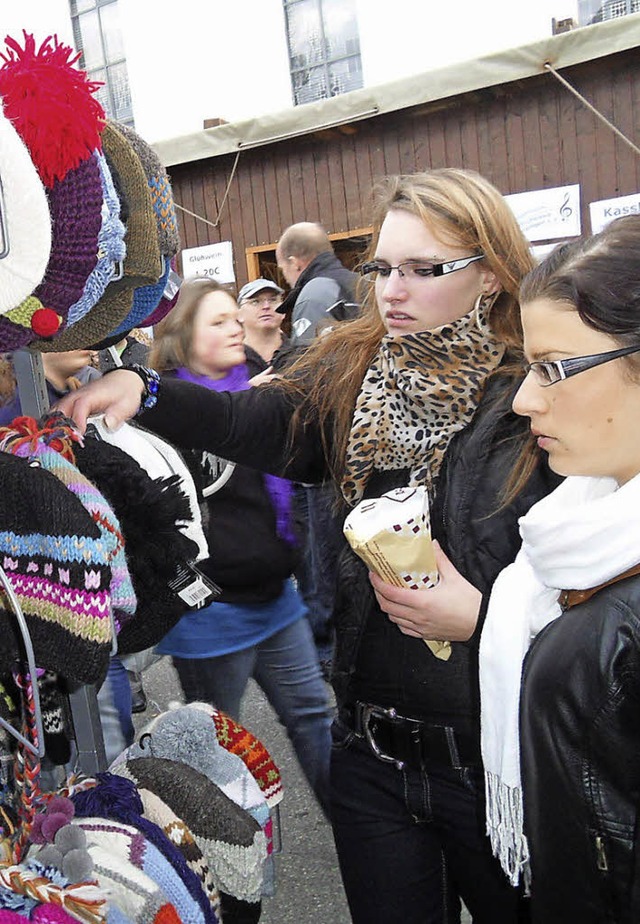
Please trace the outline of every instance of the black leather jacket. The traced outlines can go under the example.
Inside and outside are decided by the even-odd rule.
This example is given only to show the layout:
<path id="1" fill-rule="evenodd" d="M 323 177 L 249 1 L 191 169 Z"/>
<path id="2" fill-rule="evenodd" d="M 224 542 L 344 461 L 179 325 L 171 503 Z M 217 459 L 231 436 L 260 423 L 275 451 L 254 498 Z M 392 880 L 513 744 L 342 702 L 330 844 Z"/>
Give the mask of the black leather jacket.
<path id="1" fill-rule="evenodd" d="M 536 637 L 525 659 L 521 705 L 521 755 L 525 812 L 525 828 L 531 850 L 533 919 L 538 924 L 605 924 L 638 924 L 640 914 L 640 576 L 629 577 L 599 591 L 586 602 L 567 610 Z"/>
<path id="2" fill-rule="evenodd" d="M 479 703 L 477 657 L 482 618 L 469 642 L 453 642 L 451 658 L 446 662 L 435 659 L 421 640 L 405 636 L 380 612 L 364 564 L 347 548 L 341 558 L 335 614 L 337 643 L 332 680 L 339 703 L 358 699 L 396 708 L 401 714 L 451 725 L 476 737 L 479 733 Z M 501 493 L 529 424 L 510 410 L 513 385 L 504 375 L 493 376 L 471 424 L 457 434 L 449 445 L 437 484 L 431 510 L 432 532 L 459 571 L 486 596 L 499 572 L 514 560 L 521 543 L 517 522 L 530 506 L 557 486 L 559 480 L 542 461 L 519 496 L 511 504 L 501 507 Z M 406 471 L 374 474 L 367 486 L 366 496 L 375 496 L 407 482 Z"/>

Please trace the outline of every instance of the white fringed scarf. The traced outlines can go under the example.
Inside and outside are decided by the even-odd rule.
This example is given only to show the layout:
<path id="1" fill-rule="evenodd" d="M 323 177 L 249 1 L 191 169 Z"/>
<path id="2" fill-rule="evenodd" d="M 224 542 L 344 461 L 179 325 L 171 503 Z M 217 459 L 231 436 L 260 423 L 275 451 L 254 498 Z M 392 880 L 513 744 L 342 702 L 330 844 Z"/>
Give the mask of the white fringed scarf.
<path id="1" fill-rule="evenodd" d="M 555 491 L 532 507 L 519 523 L 523 545 L 514 563 L 503 570 L 494 583 L 480 645 L 481 736 L 487 799 L 487 831 L 494 851 L 513 886 L 522 878 L 529 884 L 528 847 L 524 833 L 518 725 L 522 663 L 533 638 L 549 623 L 562 614 L 558 598 L 561 590 L 579 590 L 596 587 L 622 574 L 640 561 L 640 474 L 618 489 L 612 478 L 568 477 Z"/>

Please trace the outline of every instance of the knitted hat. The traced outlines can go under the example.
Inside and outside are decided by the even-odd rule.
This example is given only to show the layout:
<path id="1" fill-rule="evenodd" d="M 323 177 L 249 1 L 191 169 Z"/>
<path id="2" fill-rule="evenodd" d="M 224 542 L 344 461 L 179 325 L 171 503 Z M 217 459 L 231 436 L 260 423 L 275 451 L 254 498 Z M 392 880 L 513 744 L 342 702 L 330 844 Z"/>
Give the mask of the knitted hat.
<path id="1" fill-rule="evenodd" d="M 62 677 L 51 671 L 45 671 L 37 680 L 41 706 L 45 753 L 50 761 L 57 766 L 65 765 L 71 758 L 71 749 L 70 742 L 73 736 L 68 713 L 66 691 L 62 686 Z"/>
<path id="2" fill-rule="evenodd" d="M 203 774 L 183 763 L 164 759 L 147 757 L 128 760 L 114 768 L 118 774 L 132 780 L 138 788 L 145 807 L 145 813 L 149 815 L 145 792 L 160 799 L 188 827 L 208 864 L 216 883 L 221 890 L 239 899 L 250 902 L 257 902 L 261 895 L 264 862 L 267 855 L 265 835 L 256 821 L 234 803 Z"/>
<path id="3" fill-rule="evenodd" d="M 283 790 L 280 772 L 263 744 L 247 729 L 224 713 L 215 709 L 207 703 L 191 703 L 191 708 L 196 708 L 206 713 L 213 719 L 219 743 L 228 750 L 241 757 L 258 783 L 270 808 L 274 807 L 282 800 Z"/>
<path id="4" fill-rule="evenodd" d="M 139 158 L 116 124 L 108 120 L 103 132 L 102 139 L 104 153 L 109 159 L 110 170 L 118 175 L 118 182 L 124 191 L 128 206 L 125 237 L 126 252 L 124 260 L 122 278 L 109 282 L 102 297 L 90 311 L 67 331 L 62 332 L 56 340 L 56 350 L 61 351 L 88 347 L 98 344 L 116 328 L 130 311 L 133 303 L 133 291 L 137 286 L 156 285 L 163 271 L 158 241 L 157 228 L 150 190 Z"/>
<path id="5" fill-rule="evenodd" d="M 153 326 L 160 322 L 172 309 L 176 304 L 182 279 L 177 273 L 175 267 L 175 257 L 171 261 L 171 267 L 161 299 L 154 311 L 140 323 L 140 326 L 147 327 Z"/>
<path id="6" fill-rule="evenodd" d="M 94 95 L 102 84 L 89 81 L 86 73 L 74 66 L 81 56 L 70 48 L 58 42 L 57 37 L 47 37 L 38 49 L 33 36 L 24 31 L 24 49 L 11 37 L 5 38 L 6 50 L 0 57 L 5 63 L 0 68 L 0 92 L 6 117 L 11 121 L 29 149 L 34 164 L 45 185 L 50 188 L 58 181 L 63 180 L 69 170 L 77 167 L 100 146 L 100 135 L 105 119 L 104 110 Z"/>
<path id="7" fill-rule="evenodd" d="M 78 498 L 66 489 L 55 476 L 40 467 L 33 467 L 26 460 L 0 453 L 0 561 L 24 613 L 34 649 L 36 663 L 41 667 L 60 672 L 64 677 L 83 683 L 101 683 L 106 673 L 111 647 L 110 593 L 111 571 L 100 530 Z M 22 645 L 12 608 L 3 590 L 0 594 L 0 631 L 3 641 L 0 651 L 0 668 L 5 672 L 11 669 L 16 658 L 21 657 Z"/>
<path id="8" fill-rule="evenodd" d="M 2 115 L 0 108 L 0 171 L 2 178 L 2 194 L 0 205 L 5 230 L 0 241 L 0 252 L 9 251 L 0 258 L 0 314 L 16 307 L 28 297 L 42 280 L 49 259 L 51 248 L 51 222 L 48 203 L 44 188 L 25 145 L 9 120 Z"/>
<path id="9" fill-rule="evenodd" d="M 73 794 L 72 799 L 76 808 L 76 819 L 93 817 L 97 815 L 133 826 L 142 833 L 161 853 L 180 876 L 190 895 L 198 904 L 207 924 L 219 924 L 219 916 L 216 910 L 219 906 L 219 896 L 214 887 L 200 851 L 193 839 L 182 850 L 182 844 L 169 838 L 164 830 L 142 814 L 144 809 L 140 794 L 131 781 L 109 773 L 99 773 L 96 779 L 97 785 Z M 207 875 L 202 876 L 202 870 L 198 865 L 199 860 Z"/>
<path id="10" fill-rule="evenodd" d="M 143 650 L 156 644 L 184 616 L 185 604 L 167 583 L 197 554 L 197 546 L 178 528 L 190 515 L 188 502 L 181 490 L 179 477 L 152 480 L 132 457 L 117 447 L 88 436 L 82 446 L 74 447 L 78 469 L 101 491 L 118 518 L 125 538 L 125 555 L 137 602 L 135 614 L 122 628 L 118 637 L 118 650 L 120 654 Z"/>
<path id="11" fill-rule="evenodd" d="M 152 202 L 156 219 L 160 253 L 164 256 L 172 257 L 179 251 L 180 243 L 177 221 L 169 176 L 158 156 L 148 143 L 141 138 L 133 129 L 126 125 L 118 124 L 118 129 L 132 146 L 142 165 L 151 193 Z"/>
<path id="12" fill-rule="evenodd" d="M 155 285 L 143 286 L 135 289 L 132 308 L 125 318 L 112 333 L 111 337 L 119 338 L 144 321 L 157 307 L 163 295 L 170 270 L 170 260 L 178 251 L 180 244 L 177 222 L 170 182 L 167 172 L 156 153 L 137 133 L 127 126 L 118 124 L 118 128 L 130 144 L 141 162 L 149 187 L 156 220 L 159 249 L 163 260 L 163 272 L 160 279 Z"/>
<path id="13" fill-rule="evenodd" d="M 87 846 L 93 862 L 94 875 L 99 885 L 109 897 L 109 901 L 117 906 L 134 924 L 180 924 L 181 919 L 175 907 L 169 901 L 159 883 L 143 872 L 142 865 L 135 864 L 128 854 L 129 848 L 135 853 L 144 849 L 144 838 L 137 832 L 131 837 L 116 830 L 109 830 L 106 824 L 101 832 L 90 831 Z"/>
<path id="14" fill-rule="evenodd" d="M 98 256 L 98 236 L 101 223 L 102 189 L 97 155 L 93 154 L 66 173 L 63 180 L 56 180 L 47 193 L 54 231 L 50 256 L 42 283 L 35 290 L 32 297 L 0 317 L 0 344 L 4 350 L 11 351 L 30 343 L 34 348 L 48 350 L 52 348 L 51 340 L 36 340 L 36 338 L 56 336 L 64 326 L 71 305 L 80 297 L 89 276 L 96 265 Z"/>
<path id="15" fill-rule="evenodd" d="M 67 327 L 71 327 L 87 313 L 103 295 L 107 285 L 113 278 L 117 265 L 123 261 L 126 251 L 124 240 L 126 227 L 120 217 L 120 200 L 115 189 L 113 179 L 104 154 L 97 154 L 103 196 L 102 213 L 102 222 L 98 238 L 98 260 L 86 283 L 80 299 L 71 306 L 67 318 Z"/>
<path id="16" fill-rule="evenodd" d="M 165 897 L 175 908 L 182 924 L 204 924 L 205 919 L 202 909 L 190 894 L 178 873 L 153 843 L 151 843 L 136 827 L 100 817 L 75 819 L 73 824 L 81 828 L 86 834 L 89 852 L 93 855 L 94 849 L 98 847 L 112 855 L 120 863 L 131 863 L 158 886 Z"/>
<path id="17" fill-rule="evenodd" d="M 77 468 L 73 462 L 66 458 L 58 444 L 78 438 L 76 431 L 56 413 L 37 421 L 28 417 L 17 417 L 9 428 L 0 428 L 0 448 L 20 456 L 36 459 L 41 466 L 53 474 L 76 495 L 91 515 L 102 536 L 102 545 L 111 568 L 110 596 L 118 631 L 127 618 L 132 616 L 136 607 L 136 599 L 127 566 L 124 550 L 124 539 L 120 525 L 112 509 L 102 494 Z"/>
<path id="18" fill-rule="evenodd" d="M 179 476 L 181 487 L 187 498 L 189 505 L 189 515 L 181 529 L 187 537 L 196 543 L 198 551 L 195 561 L 204 560 L 209 557 L 209 551 L 202 525 L 202 517 L 193 477 L 179 452 L 169 442 L 136 424 L 125 423 L 115 431 L 107 430 L 102 417 L 95 417 L 90 420 L 91 427 L 96 430 L 102 442 L 119 447 L 136 461 L 152 479 Z"/>
<path id="19" fill-rule="evenodd" d="M 160 714 L 144 727 L 137 743 L 129 747 L 123 756 L 116 759 L 115 763 L 139 757 L 160 757 L 185 763 L 207 776 L 232 801 L 250 814 L 265 831 L 270 821 L 269 810 L 261 790 L 241 758 L 223 748 L 218 742 L 214 725 L 205 713 L 186 705 Z"/>

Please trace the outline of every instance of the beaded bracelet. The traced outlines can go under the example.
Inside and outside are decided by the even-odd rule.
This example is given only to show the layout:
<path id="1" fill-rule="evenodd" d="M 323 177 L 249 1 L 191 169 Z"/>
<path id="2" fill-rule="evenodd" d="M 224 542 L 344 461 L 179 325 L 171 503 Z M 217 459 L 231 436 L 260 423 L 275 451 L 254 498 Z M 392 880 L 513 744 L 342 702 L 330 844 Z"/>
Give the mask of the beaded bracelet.
<path id="1" fill-rule="evenodd" d="M 160 377 L 158 373 L 152 369 L 139 364 L 132 364 L 120 367 L 118 367 L 124 370 L 133 372 L 139 376 L 143 382 L 144 388 L 139 407 L 136 416 L 145 410 L 153 408 L 157 404 L 160 384 Z"/>

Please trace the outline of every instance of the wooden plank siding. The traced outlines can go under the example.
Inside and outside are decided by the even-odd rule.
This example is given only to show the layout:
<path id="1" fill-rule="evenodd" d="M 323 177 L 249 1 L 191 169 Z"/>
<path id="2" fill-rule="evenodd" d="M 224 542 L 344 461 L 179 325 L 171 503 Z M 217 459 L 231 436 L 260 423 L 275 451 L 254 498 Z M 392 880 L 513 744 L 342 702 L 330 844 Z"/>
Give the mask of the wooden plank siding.
<path id="1" fill-rule="evenodd" d="M 506 194 L 576 183 L 581 185 L 582 227 L 589 232 L 588 202 L 640 192 L 640 158 L 550 74 L 544 73 L 537 77 L 470 93 L 426 106 L 400 110 L 342 127 L 241 151 L 217 227 L 178 212 L 182 247 L 232 240 L 238 287 L 257 268 L 257 253 L 271 251 L 285 226 L 300 220 L 319 220 L 330 234 L 344 236 L 351 231 L 366 229 L 371 223 L 372 186 L 382 175 L 450 165 L 478 170 Z M 637 145 L 640 141 L 640 70 L 635 49 L 563 70 L 562 75 Z M 169 168 L 176 202 L 213 223 L 223 202 L 236 156 L 230 154 Z"/>

